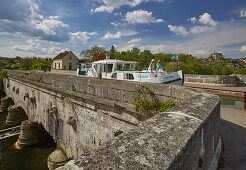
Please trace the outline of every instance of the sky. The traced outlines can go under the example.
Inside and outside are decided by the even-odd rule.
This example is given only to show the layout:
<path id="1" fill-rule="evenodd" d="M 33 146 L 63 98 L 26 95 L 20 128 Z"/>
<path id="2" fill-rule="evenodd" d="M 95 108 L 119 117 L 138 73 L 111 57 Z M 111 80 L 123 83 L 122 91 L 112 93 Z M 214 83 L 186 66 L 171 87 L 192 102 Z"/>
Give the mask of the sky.
<path id="1" fill-rule="evenodd" d="M 10 0 L 0 0 L 0 56 L 11 57 L 19 56 L 24 57 L 49 57 L 53 58 L 61 52 L 72 50 L 79 58 L 79 53 L 83 50 L 89 49 L 92 45 L 99 45 L 109 50 L 113 44 L 117 50 L 122 51 L 131 50 L 134 46 L 142 50 L 149 50 L 153 53 L 185 53 L 194 55 L 198 57 L 207 57 L 214 52 L 221 52 L 226 58 L 246 58 L 246 0 Z"/>

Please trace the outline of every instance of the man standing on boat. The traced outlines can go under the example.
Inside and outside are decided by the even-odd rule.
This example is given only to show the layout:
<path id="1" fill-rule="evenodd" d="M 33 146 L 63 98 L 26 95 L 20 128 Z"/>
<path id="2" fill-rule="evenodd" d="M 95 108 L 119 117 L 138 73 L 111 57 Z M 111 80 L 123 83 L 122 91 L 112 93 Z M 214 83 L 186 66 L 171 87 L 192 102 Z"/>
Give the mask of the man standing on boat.
<path id="1" fill-rule="evenodd" d="M 99 53 L 97 57 L 98 62 L 100 60 L 102 60 L 102 57 L 100 53 Z"/>

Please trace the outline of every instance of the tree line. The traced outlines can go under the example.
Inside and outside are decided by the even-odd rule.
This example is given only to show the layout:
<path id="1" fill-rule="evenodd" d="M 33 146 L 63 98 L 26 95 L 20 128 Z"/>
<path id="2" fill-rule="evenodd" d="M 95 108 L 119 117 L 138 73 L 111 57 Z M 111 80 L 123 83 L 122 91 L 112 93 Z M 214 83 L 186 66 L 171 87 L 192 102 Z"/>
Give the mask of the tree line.
<path id="1" fill-rule="evenodd" d="M 176 54 L 165 54 L 161 53 L 153 54 L 148 50 L 141 50 L 135 47 L 130 50 L 124 51 L 116 51 L 113 45 L 109 51 L 102 47 L 97 45 L 93 46 L 89 49 L 81 51 L 80 56 L 85 59 L 90 60 L 89 62 L 96 61 L 98 53 L 102 53 L 101 54 L 104 60 L 106 55 L 109 55 L 111 59 L 116 59 L 130 61 L 137 61 L 136 70 L 140 70 L 147 69 L 151 60 L 155 58 L 155 65 L 158 59 L 164 67 L 164 70 L 168 72 L 174 72 L 182 69 L 185 74 L 191 74 L 214 75 L 227 75 L 235 73 L 238 74 L 246 74 L 246 67 L 241 69 L 236 69 L 229 66 L 227 60 L 218 60 L 213 66 L 210 62 L 192 55 L 190 54 L 178 54 L 179 58 L 178 61 L 170 59 Z"/>
<path id="2" fill-rule="evenodd" d="M 7 69 L 24 70 L 39 70 L 48 71 L 51 69 L 52 59 L 48 58 L 29 57 L 22 58 L 18 56 L 14 57 L 16 58 L 0 57 L 0 68 L 3 69 Z"/>
<path id="3" fill-rule="evenodd" d="M 89 49 L 81 51 L 80 55 L 82 59 L 88 62 L 92 62 L 97 60 L 98 53 L 102 53 L 101 54 L 104 60 L 108 54 L 111 59 L 116 59 L 130 61 L 137 61 L 136 70 L 140 70 L 147 69 L 151 60 L 155 58 L 155 62 L 160 59 L 160 62 L 163 66 L 164 70 L 168 72 L 174 72 L 179 70 L 183 70 L 185 74 L 192 74 L 215 75 L 228 75 L 233 73 L 238 74 L 246 74 L 246 67 L 240 69 L 236 69 L 229 66 L 227 60 L 219 60 L 213 65 L 204 59 L 193 56 L 190 54 L 178 54 L 179 58 L 178 61 L 170 59 L 176 54 L 165 54 L 161 53 L 153 54 L 148 50 L 141 50 L 135 47 L 130 50 L 124 51 L 117 51 L 113 45 L 110 50 L 107 50 L 103 47 L 96 45 Z M 52 59 L 48 58 L 28 57 L 22 58 L 18 56 L 14 58 L 0 57 L 0 68 L 3 69 L 33 70 L 41 70 L 50 71 L 52 63 Z"/>

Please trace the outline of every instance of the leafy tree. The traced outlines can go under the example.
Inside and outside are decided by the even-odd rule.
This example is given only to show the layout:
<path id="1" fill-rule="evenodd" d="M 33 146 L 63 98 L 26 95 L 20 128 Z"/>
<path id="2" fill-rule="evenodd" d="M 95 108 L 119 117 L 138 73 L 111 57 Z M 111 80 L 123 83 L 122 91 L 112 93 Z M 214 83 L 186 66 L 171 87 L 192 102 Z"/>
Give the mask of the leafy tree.
<path id="1" fill-rule="evenodd" d="M 219 60 L 221 61 L 217 61 L 215 65 L 214 65 L 212 69 L 213 69 L 213 74 L 216 75 L 228 75 L 233 73 L 234 72 L 233 68 L 232 68 L 228 66 L 226 61 L 224 60 Z"/>
<path id="2" fill-rule="evenodd" d="M 110 58 L 114 58 L 115 50 L 116 52 L 114 45 L 112 45 L 110 50 L 109 53 Z"/>
<path id="3" fill-rule="evenodd" d="M 235 70 L 235 74 L 246 74 L 246 67 L 240 69 L 236 71 Z"/>
<path id="4" fill-rule="evenodd" d="M 97 56 L 100 52 L 102 56 L 104 59 L 107 53 L 108 53 L 105 48 L 98 45 L 94 45 L 96 46 L 92 46 L 90 49 L 86 50 L 84 50 L 79 54 L 82 56 L 84 55 L 86 57 L 91 57 L 91 61 L 95 61 L 97 60 Z"/>

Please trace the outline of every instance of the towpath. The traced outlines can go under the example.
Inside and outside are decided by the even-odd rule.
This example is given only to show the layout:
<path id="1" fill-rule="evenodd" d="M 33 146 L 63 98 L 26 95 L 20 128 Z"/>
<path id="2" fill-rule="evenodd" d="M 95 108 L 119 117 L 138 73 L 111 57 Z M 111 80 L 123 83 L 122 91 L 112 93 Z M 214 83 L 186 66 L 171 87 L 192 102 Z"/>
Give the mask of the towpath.
<path id="1" fill-rule="evenodd" d="M 222 160 L 221 165 L 219 169 L 228 170 L 246 170 L 246 111 L 242 110 L 240 110 L 228 107 L 221 107 L 221 118 L 219 124 L 219 132 L 222 139 L 223 146 L 222 153 Z"/>

